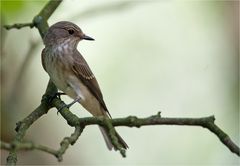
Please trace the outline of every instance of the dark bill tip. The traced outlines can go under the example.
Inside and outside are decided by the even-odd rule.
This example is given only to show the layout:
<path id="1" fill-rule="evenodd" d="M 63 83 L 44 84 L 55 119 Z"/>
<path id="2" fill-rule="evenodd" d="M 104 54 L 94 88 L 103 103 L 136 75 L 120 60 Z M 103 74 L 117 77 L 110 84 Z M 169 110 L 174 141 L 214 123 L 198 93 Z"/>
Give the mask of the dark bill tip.
<path id="1" fill-rule="evenodd" d="M 82 39 L 87 40 L 96 40 L 92 38 L 86 35 L 85 34 L 82 38 Z"/>

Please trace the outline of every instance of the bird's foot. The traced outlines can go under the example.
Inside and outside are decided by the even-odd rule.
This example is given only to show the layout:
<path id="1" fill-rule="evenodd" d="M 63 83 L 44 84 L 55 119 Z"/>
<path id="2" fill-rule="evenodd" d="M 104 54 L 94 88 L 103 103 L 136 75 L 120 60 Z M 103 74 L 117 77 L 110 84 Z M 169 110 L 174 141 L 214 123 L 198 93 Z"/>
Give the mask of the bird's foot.
<path id="1" fill-rule="evenodd" d="M 66 95 L 66 94 L 62 92 L 58 92 L 53 95 L 49 97 L 49 102 L 50 104 L 53 100 L 53 99 L 57 97 L 58 98 L 61 100 L 61 95 Z"/>

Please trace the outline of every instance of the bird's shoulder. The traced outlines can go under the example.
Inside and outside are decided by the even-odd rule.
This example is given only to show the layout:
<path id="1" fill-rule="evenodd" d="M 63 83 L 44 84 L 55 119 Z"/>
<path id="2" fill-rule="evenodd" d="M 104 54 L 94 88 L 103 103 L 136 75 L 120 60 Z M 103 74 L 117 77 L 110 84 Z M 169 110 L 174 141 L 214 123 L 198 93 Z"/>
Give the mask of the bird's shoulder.
<path id="1" fill-rule="evenodd" d="M 80 75 L 85 79 L 87 80 L 91 80 L 95 78 L 95 77 L 88 64 L 82 55 L 77 51 L 72 54 L 73 58 L 73 62 L 72 67 L 75 73 L 76 73 Z"/>

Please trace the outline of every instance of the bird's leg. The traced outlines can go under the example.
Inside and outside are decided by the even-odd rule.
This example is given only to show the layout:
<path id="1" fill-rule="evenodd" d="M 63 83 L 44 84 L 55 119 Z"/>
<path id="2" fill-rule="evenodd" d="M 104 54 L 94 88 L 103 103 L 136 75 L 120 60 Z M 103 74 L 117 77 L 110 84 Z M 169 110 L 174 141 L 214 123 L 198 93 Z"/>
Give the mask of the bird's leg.
<path id="1" fill-rule="evenodd" d="M 66 105 L 67 108 L 70 108 L 74 103 L 75 105 L 75 103 L 80 101 L 81 97 L 77 97 L 74 101 L 69 104 Z"/>
<path id="2" fill-rule="evenodd" d="M 58 112 L 62 110 L 62 109 L 66 107 L 67 108 L 69 109 L 71 106 L 77 102 L 78 102 L 82 99 L 81 98 L 79 95 L 75 100 L 74 98 L 74 101 L 68 104 L 63 106 L 63 107 L 60 108 Z"/>

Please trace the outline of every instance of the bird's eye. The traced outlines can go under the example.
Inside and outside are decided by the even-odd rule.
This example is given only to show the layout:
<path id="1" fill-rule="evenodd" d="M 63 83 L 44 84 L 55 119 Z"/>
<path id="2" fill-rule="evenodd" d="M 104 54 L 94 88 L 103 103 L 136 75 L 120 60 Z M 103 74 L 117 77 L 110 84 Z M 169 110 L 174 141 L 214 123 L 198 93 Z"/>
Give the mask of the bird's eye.
<path id="1" fill-rule="evenodd" d="M 71 36 L 74 32 L 74 30 L 72 29 L 68 29 L 68 32 Z"/>

